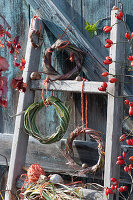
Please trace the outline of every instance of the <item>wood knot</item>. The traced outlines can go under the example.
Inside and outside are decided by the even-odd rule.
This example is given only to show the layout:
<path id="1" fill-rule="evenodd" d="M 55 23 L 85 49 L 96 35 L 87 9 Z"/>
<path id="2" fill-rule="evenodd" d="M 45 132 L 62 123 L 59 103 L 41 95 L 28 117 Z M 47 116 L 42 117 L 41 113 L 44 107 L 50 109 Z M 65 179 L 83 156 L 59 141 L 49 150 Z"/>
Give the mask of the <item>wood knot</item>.
<path id="1" fill-rule="evenodd" d="M 87 163 L 83 163 L 82 166 L 83 170 L 84 169 L 88 168 L 88 164 Z"/>

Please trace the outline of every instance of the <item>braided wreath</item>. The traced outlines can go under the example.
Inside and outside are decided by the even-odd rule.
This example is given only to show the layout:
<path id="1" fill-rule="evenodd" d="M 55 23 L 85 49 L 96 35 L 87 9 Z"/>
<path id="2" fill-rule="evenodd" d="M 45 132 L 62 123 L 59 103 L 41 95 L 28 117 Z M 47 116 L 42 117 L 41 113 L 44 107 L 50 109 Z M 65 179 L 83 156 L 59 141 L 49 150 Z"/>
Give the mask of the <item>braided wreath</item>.
<path id="1" fill-rule="evenodd" d="M 43 101 L 39 102 L 36 102 L 30 105 L 25 112 L 24 117 L 24 126 L 28 133 L 32 136 L 38 140 L 42 143 L 45 144 L 50 144 L 59 141 L 64 135 L 68 127 L 68 125 L 70 117 L 69 112 L 70 114 L 70 109 L 65 106 L 61 101 L 61 100 L 53 96 L 52 96 L 47 99 L 49 100 L 46 100 L 46 104 L 51 105 L 52 105 L 55 107 L 57 115 L 58 115 L 60 122 L 60 124 L 58 128 L 56 133 L 53 134 L 49 137 L 44 137 L 44 136 L 39 130 L 36 124 L 36 116 L 39 111 L 44 107 L 44 105 Z"/>
<path id="2" fill-rule="evenodd" d="M 102 132 L 93 129 L 87 128 L 86 127 L 83 131 L 82 127 L 79 127 L 77 128 L 71 133 L 70 134 L 67 140 L 66 139 L 65 149 L 66 155 L 69 160 L 70 157 L 70 160 L 72 159 L 75 166 L 79 167 L 79 165 L 74 159 L 74 154 L 72 144 L 73 144 L 73 140 L 81 134 L 83 133 L 88 134 L 94 139 L 95 139 L 98 144 L 98 150 L 99 158 L 96 164 L 90 167 L 86 166 L 85 165 L 85 169 L 83 164 L 82 168 L 77 168 L 81 171 L 79 172 L 88 173 L 94 173 L 100 168 L 104 166 L 104 143 L 102 138 L 100 134 Z M 70 161 L 69 163 L 67 163 L 71 165 Z"/>
<path id="3" fill-rule="evenodd" d="M 58 39 L 53 45 L 44 52 L 43 63 L 43 67 L 44 73 L 48 75 L 49 80 L 53 81 L 56 80 L 64 80 L 69 78 L 73 76 L 71 75 L 75 75 L 77 76 L 81 70 L 84 57 L 83 55 L 83 51 L 72 44 L 68 41 L 63 41 L 60 39 Z M 67 73 L 62 75 L 57 72 L 51 64 L 51 57 L 54 50 L 58 50 L 57 51 L 61 50 L 61 51 L 65 50 L 73 57 L 71 57 L 75 63 L 75 67 L 70 71 Z"/>

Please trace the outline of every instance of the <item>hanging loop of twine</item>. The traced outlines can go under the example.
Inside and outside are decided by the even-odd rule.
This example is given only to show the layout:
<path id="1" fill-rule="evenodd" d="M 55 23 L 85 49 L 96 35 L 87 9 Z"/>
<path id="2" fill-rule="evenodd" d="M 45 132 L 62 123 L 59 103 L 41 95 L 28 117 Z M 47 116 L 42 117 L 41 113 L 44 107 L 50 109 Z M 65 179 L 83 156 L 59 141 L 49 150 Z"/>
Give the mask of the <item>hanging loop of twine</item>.
<path id="1" fill-rule="evenodd" d="M 82 116 L 82 127 L 84 133 L 84 96 L 83 92 L 84 84 L 85 81 L 89 81 L 88 80 L 83 78 L 82 86 L 81 93 L 81 102 Z M 86 114 L 86 129 L 87 127 L 87 122 L 88 124 L 87 120 L 88 122 L 87 115 L 88 105 L 87 94 L 85 94 L 85 98 L 86 104 L 85 102 L 86 108 L 85 110 Z"/>

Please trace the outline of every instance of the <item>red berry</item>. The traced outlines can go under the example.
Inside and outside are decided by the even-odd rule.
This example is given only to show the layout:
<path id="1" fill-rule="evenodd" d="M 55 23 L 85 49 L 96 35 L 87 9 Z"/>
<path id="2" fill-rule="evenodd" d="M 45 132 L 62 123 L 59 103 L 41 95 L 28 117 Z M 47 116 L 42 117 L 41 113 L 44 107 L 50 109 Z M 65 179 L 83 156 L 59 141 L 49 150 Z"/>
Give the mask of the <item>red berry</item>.
<path id="1" fill-rule="evenodd" d="M 133 116 L 133 106 L 130 106 L 129 111 L 129 116 Z"/>
<path id="2" fill-rule="evenodd" d="M 132 145 L 132 141 L 129 139 L 127 139 L 126 142 L 128 145 Z"/>
<path id="3" fill-rule="evenodd" d="M 131 173 L 132 170 L 133 169 L 129 167 L 128 169 L 128 173 Z"/>
<path id="4" fill-rule="evenodd" d="M 101 86 L 101 87 L 98 88 L 99 91 L 106 91 L 106 87 Z"/>
<path id="5" fill-rule="evenodd" d="M 131 67 L 133 67 L 133 60 L 131 63 Z"/>
<path id="6" fill-rule="evenodd" d="M 111 62 L 112 62 L 112 58 L 108 56 L 107 55 L 106 60 L 107 60 Z"/>
<path id="7" fill-rule="evenodd" d="M 127 32 L 125 35 L 125 36 L 129 41 L 131 38 L 130 33 Z"/>
<path id="8" fill-rule="evenodd" d="M 118 184 L 117 184 L 114 186 L 116 191 L 117 187 L 118 189 Z"/>
<path id="9" fill-rule="evenodd" d="M 133 164 L 130 164 L 128 168 L 128 173 L 132 173 L 131 172 L 133 168 Z"/>
<path id="10" fill-rule="evenodd" d="M 132 38 L 133 36 L 133 31 L 131 34 Z"/>
<path id="11" fill-rule="evenodd" d="M 132 155 L 129 159 L 132 163 L 133 161 L 133 157 Z"/>
<path id="12" fill-rule="evenodd" d="M 129 61 L 133 61 L 133 56 L 129 56 L 128 59 Z"/>
<path id="13" fill-rule="evenodd" d="M 130 101 L 129 106 L 133 106 L 133 102 L 131 102 Z"/>
<path id="14" fill-rule="evenodd" d="M 133 168 L 133 164 L 130 164 L 129 167 L 130 168 L 132 169 Z"/>
<path id="15" fill-rule="evenodd" d="M 131 144 L 133 145 L 133 139 L 130 139 Z"/>
<path id="16" fill-rule="evenodd" d="M 119 16 L 120 15 L 115 14 L 115 17 L 119 20 L 123 19 Z"/>
<path id="17" fill-rule="evenodd" d="M 103 72 L 102 75 L 104 77 L 106 77 L 110 74 L 107 72 Z"/>
<path id="18" fill-rule="evenodd" d="M 105 195 L 108 196 L 108 188 L 105 188 Z"/>
<path id="19" fill-rule="evenodd" d="M 107 190 L 108 194 L 113 194 L 113 191 L 112 190 L 108 188 Z"/>
<path id="20" fill-rule="evenodd" d="M 112 44 L 108 43 L 103 47 L 108 48 L 112 47 L 111 46 L 111 45 Z"/>
<path id="21" fill-rule="evenodd" d="M 124 134 L 120 136 L 120 141 L 124 141 L 126 137 L 126 134 Z"/>
<path id="22" fill-rule="evenodd" d="M 110 81 L 110 83 L 114 83 L 118 81 L 119 80 L 115 78 L 111 78 Z"/>
<path id="23" fill-rule="evenodd" d="M 105 60 L 102 62 L 106 65 L 108 65 L 112 63 L 112 61 L 106 60 Z"/>
<path id="24" fill-rule="evenodd" d="M 129 171 L 129 168 L 126 166 L 125 165 L 124 170 L 126 173 Z"/>
<path id="25" fill-rule="evenodd" d="M 116 178 L 111 178 L 112 183 L 113 182 L 116 182 L 117 181 Z"/>
<path id="26" fill-rule="evenodd" d="M 112 29 L 112 27 L 108 27 L 104 29 L 104 31 L 105 33 L 109 33 Z"/>
<path id="27" fill-rule="evenodd" d="M 105 38 L 106 43 L 111 44 L 113 44 L 113 41 L 107 38 L 106 40 Z"/>
<path id="28" fill-rule="evenodd" d="M 115 186 L 113 185 L 111 185 L 111 189 L 114 190 L 115 190 Z"/>
<path id="29" fill-rule="evenodd" d="M 107 88 L 107 86 L 108 86 L 106 82 L 103 82 L 102 85 L 102 87 Z"/>
<path id="30" fill-rule="evenodd" d="M 118 156 L 117 159 L 119 160 L 123 160 L 123 157 L 122 156 Z"/>
<path id="31" fill-rule="evenodd" d="M 124 186 L 122 187 L 124 191 L 127 191 L 128 187 L 126 186 Z"/>
<path id="32" fill-rule="evenodd" d="M 121 187 L 117 190 L 120 192 L 124 192 L 124 191 L 123 187 Z"/>
<path id="33" fill-rule="evenodd" d="M 124 14 L 122 13 L 124 12 L 120 11 L 119 12 L 118 16 L 122 18 Z"/>
<path id="34" fill-rule="evenodd" d="M 115 163 L 118 165 L 122 165 L 125 164 L 125 161 L 123 160 L 119 160 Z"/>
<path id="35" fill-rule="evenodd" d="M 124 160 L 126 157 L 126 152 L 124 152 L 122 154 Z"/>
<path id="36" fill-rule="evenodd" d="M 128 105 L 129 104 L 129 100 L 125 100 L 124 103 Z"/>
<path id="37" fill-rule="evenodd" d="M 107 28 L 109 28 L 109 26 L 106 26 L 102 29 L 105 30 Z"/>

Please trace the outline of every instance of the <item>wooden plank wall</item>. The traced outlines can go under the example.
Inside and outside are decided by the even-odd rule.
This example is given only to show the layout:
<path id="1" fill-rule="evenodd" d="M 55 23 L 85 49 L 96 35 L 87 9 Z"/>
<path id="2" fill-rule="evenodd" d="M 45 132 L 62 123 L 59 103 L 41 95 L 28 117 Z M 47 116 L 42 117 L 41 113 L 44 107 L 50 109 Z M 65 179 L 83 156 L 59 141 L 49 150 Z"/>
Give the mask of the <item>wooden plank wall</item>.
<path id="1" fill-rule="evenodd" d="M 94 46 L 101 56 L 103 58 L 108 55 L 108 51 L 103 47 L 105 44 L 105 38 L 109 37 L 109 34 L 105 35 L 101 30 L 104 25 L 110 24 L 110 20 L 106 20 L 99 24 L 98 37 L 90 38 L 88 33 L 85 29 L 85 22 L 95 23 L 99 18 L 104 18 L 110 15 L 110 11 L 113 5 L 118 5 L 117 0 L 64 0 L 53 0 L 53 4 L 54 3 L 61 8 L 63 12 L 69 16 L 74 22 L 79 29 L 86 37 L 93 46 Z M 24 56 L 25 51 L 28 33 L 29 24 L 32 17 L 37 14 L 37 11 L 34 11 L 32 7 L 27 4 L 26 0 L 1 0 L 0 13 L 3 15 L 10 25 L 12 29 L 12 33 L 14 37 L 19 35 L 22 47 L 22 53 Z M 9 70 L 6 74 L 8 78 L 8 109 L 6 110 L 0 107 L 0 133 L 13 134 L 15 118 L 10 118 L 8 114 L 12 115 L 16 113 L 16 109 L 18 97 L 18 92 L 11 89 L 10 84 L 12 77 L 16 74 L 16 70 L 13 66 L 13 61 L 12 57 L 7 49 L 0 49 L 0 54 L 8 59 L 10 65 Z M 100 130 L 100 131 L 105 132 L 106 128 L 106 97 L 98 95 L 92 95 L 88 94 L 88 127 Z M 54 92 L 54 95 L 57 96 L 71 105 L 72 110 L 71 113 L 71 119 L 69 127 L 65 138 L 77 125 L 81 125 L 81 103 L 80 94 L 75 93 L 75 94 L 70 93 L 58 92 Z M 57 126 L 57 122 L 56 117 L 55 110 L 51 108 L 50 110 L 44 109 L 40 118 L 39 123 L 38 121 L 39 126 L 45 135 L 51 135 L 55 130 Z M 68 68 L 68 56 L 63 53 L 55 53 L 52 60 L 53 65 L 60 71 Z M 127 18 L 128 23 L 131 23 L 130 28 L 133 29 L 132 10 L 133 5 L 133 1 L 129 0 L 123 0 L 121 1 L 124 5 L 124 10 L 126 10 Z M 45 27 L 44 36 L 44 42 L 42 54 L 43 56 L 43 51 L 54 43 L 56 39 L 47 27 Z M 35 100 L 40 100 L 41 96 L 40 92 L 36 92 L 36 96 Z M 42 65 L 40 62 L 40 71 L 42 71 Z M 3 24 L 3 22 L 0 18 L 0 23 Z M 44 74 L 41 78 L 45 78 Z M 30 157 L 29 160 L 30 163 Z"/>

